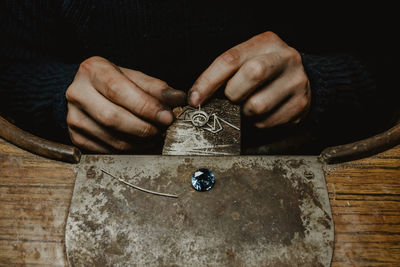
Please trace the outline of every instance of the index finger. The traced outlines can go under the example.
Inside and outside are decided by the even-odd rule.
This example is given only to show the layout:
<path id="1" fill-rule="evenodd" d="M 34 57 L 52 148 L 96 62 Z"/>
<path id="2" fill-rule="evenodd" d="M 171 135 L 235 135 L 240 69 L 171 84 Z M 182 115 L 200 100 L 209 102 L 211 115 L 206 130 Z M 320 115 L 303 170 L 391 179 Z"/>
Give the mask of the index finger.
<path id="1" fill-rule="evenodd" d="M 134 114 L 144 119 L 163 124 L 168 126 L 173 120 L 173 116 L 171 111 L 166 108 L 154 97 L 145 92 L 136 84 L 130 80 L 111 64 L 101 64 L 92 75 L 91 80 L 93 87 L 114 104 L 118 105 L 128 110 Z"/>
<path id="2" fill-rule="evenodd" d="M 260 47 L 263 43 L 260 37 L 256 36 L 247 41 L 236 46 L 230 49 L 215 59 L 211 65 L 205 70 L 195 82 L 189 92 L 189 104 L 196 107 L 207 99 L 228 79 L 239 69 L 242 64 L 250 58 L 265 52 Z"/>
<path id="3" fill-rule="evenodd" d="M 155 97 L 159 100 L 166 104 L 170 106 L 177 106 L 184 105 L 186 101 L 186 93 L 182 91 L 174 89 L 165 82 L 159 79 L 150 76 L 139 71 L 128 69 L 121 67 L 118 68 L 133 82 L 146 92 Z"/>

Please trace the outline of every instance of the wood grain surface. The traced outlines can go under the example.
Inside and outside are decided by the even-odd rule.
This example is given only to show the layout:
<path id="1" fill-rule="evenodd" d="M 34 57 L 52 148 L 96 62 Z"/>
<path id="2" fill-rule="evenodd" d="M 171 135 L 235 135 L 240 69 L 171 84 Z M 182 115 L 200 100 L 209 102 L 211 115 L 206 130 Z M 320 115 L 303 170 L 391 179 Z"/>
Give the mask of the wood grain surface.
<path id="1" fill-rule="evenodd" d="M 0 266 L 65 266 L 66 262 L 64 240 L 66 219 L 75 179 L 75 175 L 72 169 L 72 165 L 43 158 L 22 150 L 0 139 Z"/>
<path id="2" fill-rule="evenodd" d="M 325 172 L 335 227 L 335 248 L 332 266 L 400 266 L 400 145 L 387 151 L 366 159 L 335 165 L 329 165 L 325 166 Z"/>
<path id="3" fill-rule="evenodd" d="M 65 225 L 75 179 L 72 165 L 41 158 L 24 151 L 0 139 L 0 266 L 65 266 L 66 262 L 64 241 Z M 400 266 L 400 145 L 390 150 L 369 158 L 342 164 L 325 166 L 326 177 L 335 225 L 335 248 L 332 266 Z"/>

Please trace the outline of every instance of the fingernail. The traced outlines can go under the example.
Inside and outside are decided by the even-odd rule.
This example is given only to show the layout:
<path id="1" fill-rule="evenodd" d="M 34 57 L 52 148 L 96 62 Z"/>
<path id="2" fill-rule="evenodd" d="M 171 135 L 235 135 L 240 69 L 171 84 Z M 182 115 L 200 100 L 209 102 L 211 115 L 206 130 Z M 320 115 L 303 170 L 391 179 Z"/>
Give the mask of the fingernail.
<path id="1" fill-rule="evenodd" d="M 189 101 L 192 106 L 197 106 L 199 104 L 200 100 L 200 94 L 196 91 L 192 91 L 191 93 L 190 91 Z"/>
<path id="2" fill-rule="evenodd" d="M 158 117 L 158 121 L 163 124 L 167 125 L 171 124 L 173 120 L 173 116 L 171 112 L 167 110 L 161 110 L 163 111 L 159 111 L 157 115 Z"/>

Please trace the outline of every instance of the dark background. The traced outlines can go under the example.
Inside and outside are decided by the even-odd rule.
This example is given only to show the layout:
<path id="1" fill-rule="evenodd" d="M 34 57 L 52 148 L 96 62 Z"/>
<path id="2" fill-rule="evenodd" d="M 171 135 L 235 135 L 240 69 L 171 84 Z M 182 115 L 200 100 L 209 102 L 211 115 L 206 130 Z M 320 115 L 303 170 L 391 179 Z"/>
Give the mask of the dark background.
<path id="1" fill-rule="evenodd" d="M 102 56 L 121 66 L 138 70 L 166 81 L 174 88 L 187 91 L 196 79 L 216 57 L 233 46 L 246 40 L 257 34 L 270 30 L 276 33 L 287 43 L 302 53 L 317 55 L 352 55 L 362 62 L 377 82 L 377 97 L 369 101 L 362 114 L 352 112 L 351 106 L 341 108 L 317 125 L 307 122 L 299 126 L 283 126 L 272 130 L 260 131 L 253 128 L 248 120 L 243 121 L 243 143 L 250 153 L 258 153 L 256 147 L 264 143 L 263 153 L 317 153 L 324 147 L 353 141 L 378 133 L 393 125 L 398 107 L 398 68 L 397 21 L 394 7 L 363 3 L 355 6 L 338 2 L 325 2 L 319 5 L 294 4 L 287 2 L 276 3 L 265 1 L 126 1 L 77 1 L 73 0 L 57 1 L 11 1 L 0 0 L 0 72 L 5 73 L 17 63 L 28 69 L 40 68 L 38 62 L 55 61 L 78 66 L 80 62 L 91 56 Z M 39 113 L 30 113 L 18 108 L 12 100 L 21 98 L 22 94 L 0 88 L 0 111 L 23 128 L 48 139 L 65 141 L 66 130 L 55 127 L 51 110 L 43 110 Z M 62 16 L 58 12 L 58 7 L 79 2 L 84 9 L 82 13 Z M 22 9 L 10 9 L 10 3 L 21 3 Z M 9 51 L 23 51 L 17 56 Z M 96 2 L 96 8 L 85 8 Z"/>

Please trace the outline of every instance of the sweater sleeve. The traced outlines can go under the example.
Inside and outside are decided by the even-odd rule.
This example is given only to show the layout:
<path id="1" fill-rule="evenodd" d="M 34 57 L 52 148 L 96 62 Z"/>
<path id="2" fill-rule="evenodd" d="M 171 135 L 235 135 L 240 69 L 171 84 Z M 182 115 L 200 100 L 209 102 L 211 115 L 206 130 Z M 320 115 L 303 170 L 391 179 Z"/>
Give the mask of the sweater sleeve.
<path id="1" fill-rule="evenodd" d="M 388 115 L 385 109 L 388 94 L 378 90 L 375 74 L 370 71 L 361 61 L 352 56 L 344 55 L 326 56 L 302 54 L 303 65 L 310 81 L 312 94 L 312 101 L 309 113 L 305 121 L 314 126 L 328 139 L 336 143 L 354 141 L 349 137 L 354 135 L 354 139 L 359 139 L 381 131 L 384 126 L 384 122 Z"/>
<path id="2" fill-rule="evenodd" d="M 40 61 L 36 62 L 24 62 L 5 65 L 1 65 L 0 82 L 0 104 L 2 113 L 16 121 L 16 124 L 28 131 L 45 138 L 62 142 L 68 142 L 66 119 L 67 108 L 66 106 L 65 91 L 71 82 L 76 72 L 77 66 L 73 64 L 67 64 L 59 62 L 51 62 Z"/>
<path id="3" fill-rule="evenodd" d="M 72 81 L 79 65 L 68 58 L 69 50 L 62 53 L 56 51 L 59 42 L 64 42 L 62 35 L 69 37 L 61 28 L 57 6 L 57 1 L 2 1 L 0 9 L 0 34 L 4 37 L 0 43 L 0 112 L 7 117 L 12 119 L 19 126 L 24 129 L 47 139 L 63 142 L 69 141 L 66 123 L 66 105 L 65 92 Z"/>

